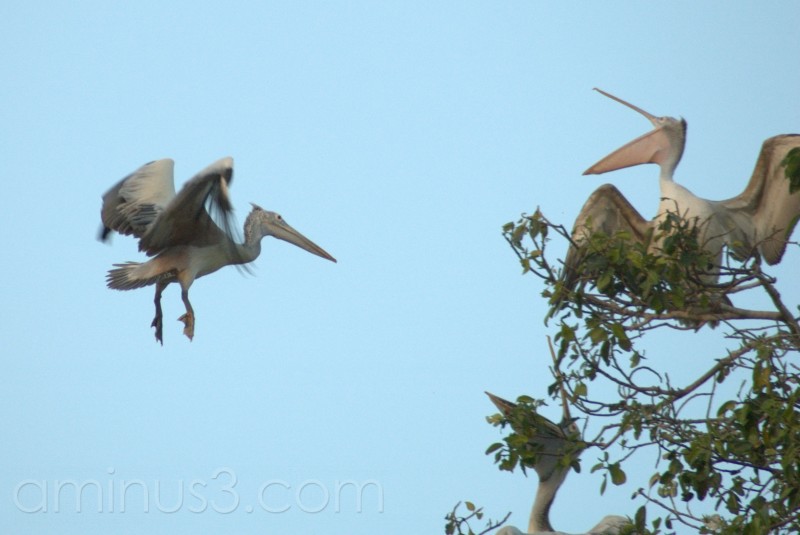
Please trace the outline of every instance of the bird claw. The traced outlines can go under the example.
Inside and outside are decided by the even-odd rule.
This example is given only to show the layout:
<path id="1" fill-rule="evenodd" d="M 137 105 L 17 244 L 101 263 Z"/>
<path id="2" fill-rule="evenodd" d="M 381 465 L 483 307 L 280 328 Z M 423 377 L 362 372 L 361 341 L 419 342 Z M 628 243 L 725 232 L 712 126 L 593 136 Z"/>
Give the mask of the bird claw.
<path id="1" fill-rule="evenodd" d="M 193 314 L 186 313 L 177 319 L 185 324 L 184 330 L 184 334 L 192 341 L 194 334 L 194 318 Z"/>
<path id="2" fill-rule="evenodd" d="M 156 316 L 150 326 L 156 328 L 155 336 L 157 341 L 163 346 L 162 329 L 162 320 L 161 316 Z"/>

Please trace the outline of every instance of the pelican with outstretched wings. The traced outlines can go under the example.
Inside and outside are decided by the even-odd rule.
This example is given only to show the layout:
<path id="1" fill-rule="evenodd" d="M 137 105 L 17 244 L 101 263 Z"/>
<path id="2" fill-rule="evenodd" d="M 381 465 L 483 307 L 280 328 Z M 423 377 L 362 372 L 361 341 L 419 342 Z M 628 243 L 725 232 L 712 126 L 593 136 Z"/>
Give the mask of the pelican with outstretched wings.
<path id="1" fill-rule="evenodd" d="M 577 217 L 572 234 L 574 244 L 570 247 L 565 262 L 565 279 L 568 286 L 573 286 L 577 279 L 576 270 L 583 256 L 582 246 L 587 242 L 589 230 L 610 235 L 625 230 L 633 239 L 641 242 L 672 212 L 699 226 L 701 242 L 719 266 L 723 248 L 727 246 L 735 258 L 742 260 L 758 254 L 771 265 L 780 262 L 800 213 L 800 192 L 791 193 L 782 163 L 789 151 L 800 146 L 800 134 L 778 135 L 765 140 L 749 182 L 742 193 L 728 200 L 712 201 L 697 197 L 686 188 L 675 182 L 673 176 L 684 151 L 687 125 L 685 120 L 671 117 L 657 117 L 608 93 L 597 89 L 602 94 L 640 113 L 652 123 L 654 129 L 622 146 L 587 169 L 584 174 L 600 174 L 640 164 L 654 163 L 659 166 L 660 201 L 656 218 L 646 220 L 613 185 L 605 184 L 592 193 Z"/>
<path id="2" fill-rule="evenodd" d="M 322 258 L 336 262 L 332 256 L 287 224 L 279 214 L 265 210 L 254 204 L 244 223 L 244 243 L 238 243 L 232 236 L 232 206 L 229 196 L 229 188 L 233 174 L 233 159 L 228 157 L 218 160 L 194 176 L 176 193 L 173 177 L 174 163 L 170 158 L 147 163 L 121 180 L 104 194 L 101 212 L 102 227 L 100 238 L 107 241 L 112 231 L 138 238 L 140 250 L 153 257 L 149 261 L 118 264 L 107 275 L 108 288 L 120 290 L 129 290 L 151 285 L 156 285 L 155 299 L 156 315 L 152 323 L 157 341 L 163 344 L 161 296 L 168 283 L 177 282 L 181 287 L 181 296 L 187 312 L 178 319 L 184 323 L 184 334 L 191 340 L 194 335 L 195 315 L 187 293 L 195 279 L 210 274 L 227 265 L 243 265 L 253 261 L 260 255 L 262 237 L 271 236 L 286 241 Z"/>

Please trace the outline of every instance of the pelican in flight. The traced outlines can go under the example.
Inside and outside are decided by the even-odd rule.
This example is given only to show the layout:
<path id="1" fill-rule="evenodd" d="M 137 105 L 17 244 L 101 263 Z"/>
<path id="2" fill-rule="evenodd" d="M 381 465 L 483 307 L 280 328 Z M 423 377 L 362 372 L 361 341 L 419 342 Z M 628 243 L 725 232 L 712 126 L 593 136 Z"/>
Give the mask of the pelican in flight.
<path id="1" fill-rule="evenodd" d="M 181 295 L 186 311 L 178 320 L 184 322 L 184 334 L 191 340 L 194 335 L 195 315 L 188 296 L 189 289 L 196 278 L 210 274 L 227 265 L 242 265 L 254 261 L 261 253 L 261 238 L 271 236 L 286 241 L 322 258 L 336 262 L 332 256 L 287 224 L 280 214 L 265 210 L 255 204 L 244 222 L 244 243 L 237 243 L 232 236 L 232 205 L 228 195 L 233 173 L 233 159 L 229 157 L 219 160 L 198 173 L 176 193 L 173 178 L 174 162 L 170 159 L 157 160 L 144 165 L 120 181 L 104 194 L 101 212 L 102 228 L 100 238 L 105 242 L 112 231 L 139 238 L 139 250 L 153 257 L 148 262 L 116 264 L 107 274 L 107 287 L 118 290 L 128 290 L 154 285 L 156 314 L 151 326 L 155 328 L 155 339 L 163 345 L 161 295 L 167 285 L 176 281 L 181 287 Z M 215 214 L 217 223 L 210 213 Z"/>
<path id="2" fill-rule="evenodd" d="M 549 520 L 549 512 L 558 490 L 567 477 L 570 467 L 563 464 L 562 460 L 570 444 L 580 439 L 581 435 L 574 418 L 570 417 L 565 393 L 562 389 L 562 399 L 563 413 L 561 422 L 557 424 L 540 415 L 536 415 L 535 424 L 537 435 L 529 440 L 530 446 L 536 454 L 536 461 L 533 467 L 539 478 L 539 484 L 531 511 L 527 535 L 567 535 L 562 532 L 555 532 Z M 630 520 L 622 516 L 608 515 L 586 534 L 598 534 L 615 535 L 625 526 L 630 525 Z M 502 413 L 507 415 L 515 408 L 516 404 L 486 392 L 489 398 Z M 498 531 L 497 535 L 526 535 L 514 526 L 507 526 Z"/>
<path id="3" fill-rule="evenodd" d="M 582 255 L 580 247 L 588 238 L 587 226 L 612 236 L 617 231 L 626 231 L 639 243 L 672 212 L 699 226 L 701 242 L 716 260 L 715 265 L 720 265 L 723 246 L 727 246 L 735 258 L 742 260 L 760 254 L 771 266 L 780 262 L 793 229 L 800 215 L 800 192 L 791 193 L 781 163 L 791 148 L 800 147 L 800 135 L 793 134 L 771 137 L 764 142 L 751 178 L 743 192 L 728 200 L 714 201 L 699 198 L 673 180 L 673 175 L 684 151 L 687 124 L 685 120 L 668 117 L 657 117 L 609 93 L 596 89 L 600 93 L 638 112 L 652 123 L 653 130 L 631 141 L 591 166 L 583 174 L 600 174 L 639 164 L 654 163 L 660 167 L 660 201 L 656 218 L 647 221 L 612 184 L 600 186 L 587 200 L 576 220 L 572 238 L 578 247 L 570 247 L 565 261 L 566 285 L 572 286 L 577 276 L 575 272 Z M 718 278 L 715 273 L 708 278 L 713 283 Z"/>

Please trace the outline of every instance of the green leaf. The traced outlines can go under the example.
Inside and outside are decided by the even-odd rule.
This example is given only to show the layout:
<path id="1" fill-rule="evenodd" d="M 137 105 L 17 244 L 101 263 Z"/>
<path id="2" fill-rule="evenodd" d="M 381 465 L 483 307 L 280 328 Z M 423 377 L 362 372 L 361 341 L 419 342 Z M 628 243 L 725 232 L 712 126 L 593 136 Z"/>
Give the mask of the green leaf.
<path id="1" fill-rule="evenodd" d="M 631 349 L 632 345 L 622 324 L 620 323 L 615 323 L 611 325 L 611 330 L 613 334 L 617 339 L 619 345 L 623 350 L 628 351 Z"/>
<path id="2" fill-rule="evenodd" d="M 626 474 L 621 468 L 619 463 L 614 463 L 609 466 L 609 471 L 611 475 L 612 483 L 617 486 L 623 485 L 626 481 Z"/>
<path id="3" fill-rule="evenodd" d="M 519 245 L 524 234 L 526 230 L 524 226 L 520 226 L 513 229 L 511 233 L 511 240 L 513 244 Z"/>
<path id="4" fill-rule="evenodd" d="M 597 280 L 596 285 L 597 289 L 601 292 L 605 292 L 611 284 L 612 280 L 613 272 L 609 270 L 604 272 L 603 272 Z"/>
<path id="5" fill-rule="evenodd" d="M 736 401 L 730 400 L 721 405 L 717 413 L 718 417 L 723 417 L 729 412 L 733 412 L 736 406 L 738 405 Z"/>
<path id="6" fill-rule="evenodd" d="M 790 150 L 780 164 L 785 167 L 785 175 L 790 183 L 789 189 L 791 194 L 800 189 L 800 147 L 795 147 Z"/>
<path id="7" fill-rule="evenodd" d="M 638 533 L 644 533 L 646 528 L 646 507 L 643 505 L 638 508 L 635 514 L 634 523 Z"/>
<path id="8" fill-rule="evenodd" d="M 589 332 L 589 336 L 593 344 L 595 345 L 599 344 L 607 339 L 607 334 L 605 330 L 599 327 L 596 327 Z"/>
<path id="9" fill-rule="evenodd" d="M 494 443 L 488 447 L 485 453 L 487 455 L 488 455 L 494 452 L 503 447 L 502 443 Z"/>
<path id="10" fill-rule="evenodd" d="M 764 365 L 763 361 L 758 361 L 754 367 L 753 372 L 753 385 L 756 390 L 766 388 L 769 384 L 771 376 L 771 371 L 768 366 Z"/>

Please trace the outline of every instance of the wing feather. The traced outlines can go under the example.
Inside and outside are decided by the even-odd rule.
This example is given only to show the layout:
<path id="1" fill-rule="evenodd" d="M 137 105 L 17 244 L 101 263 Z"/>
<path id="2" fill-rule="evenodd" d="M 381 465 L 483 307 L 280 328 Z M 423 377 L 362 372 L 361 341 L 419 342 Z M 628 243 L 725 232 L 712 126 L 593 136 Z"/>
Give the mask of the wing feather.
<path id="1" fill-rule="evenodd" d="M 139 249 L 151 256 L 167 248 L 177 246 L 195 246 L 202 247 L 216 244 L 232 242 L 233 225 L 232 221 L 233 209 L 228 193 L 228 187 L 232 181 L 233 167 L 233 158 L 223 158 L 204 169 L 187 182 L 160 213 L 140 239 Z M 219 215 L 220 228 L 209 213 L 209 209 Z"/>
<path id="2" fill-rule="evenodd" d="M 125 235 L 142 236 L 150 225 L 175 195 L 174 180 L 174 162 L 170 159 L 161 159 L 144 165 L 118 182 L 103 195 L 103 204 L 101 210 L 102 227 L 100 238 L 105 241 L 113 230 Z"/>
<path id="3" fill-rule="evenodd" d="M 739 220 L 749 219 L 752 223 L 751 231 L 736 237 L 744 242 L 744 250 L 753 251 L 757 248 L 766 261 L 772 265 L 780 262 L 791 234 L 800 216 L 800 192 L 789 193 L 789 181 L 785 175 L 785 170 L 781 163 L 791 148 L 800 147 L 800 135 L 789 134 L 771 137 L 764 142 L 749 183 L 743 192 L 735 197 L 718 203 L 732 212 L 732 216 Z"/>
<path id="4" fill-rule="evenodd" d="M 644 242 L 653 224 L 645 219 L 641 215 L 620 192 L 617 188 L 610 184 L 604 184 L 594 191 L 587 200 L 577 218 L 573 227 L 572 238 L 574 244 L 570 246 L 565 259 L 564 274 L 564 284 L 570 289 L 574 288 L 579 278 L 578 268 L 585 254 L 585 250 L 583 246 L 589 238 L 590 232 L 602 232 L 610 236 L 620 231 L 628 231 L 636 242 Z"/>

